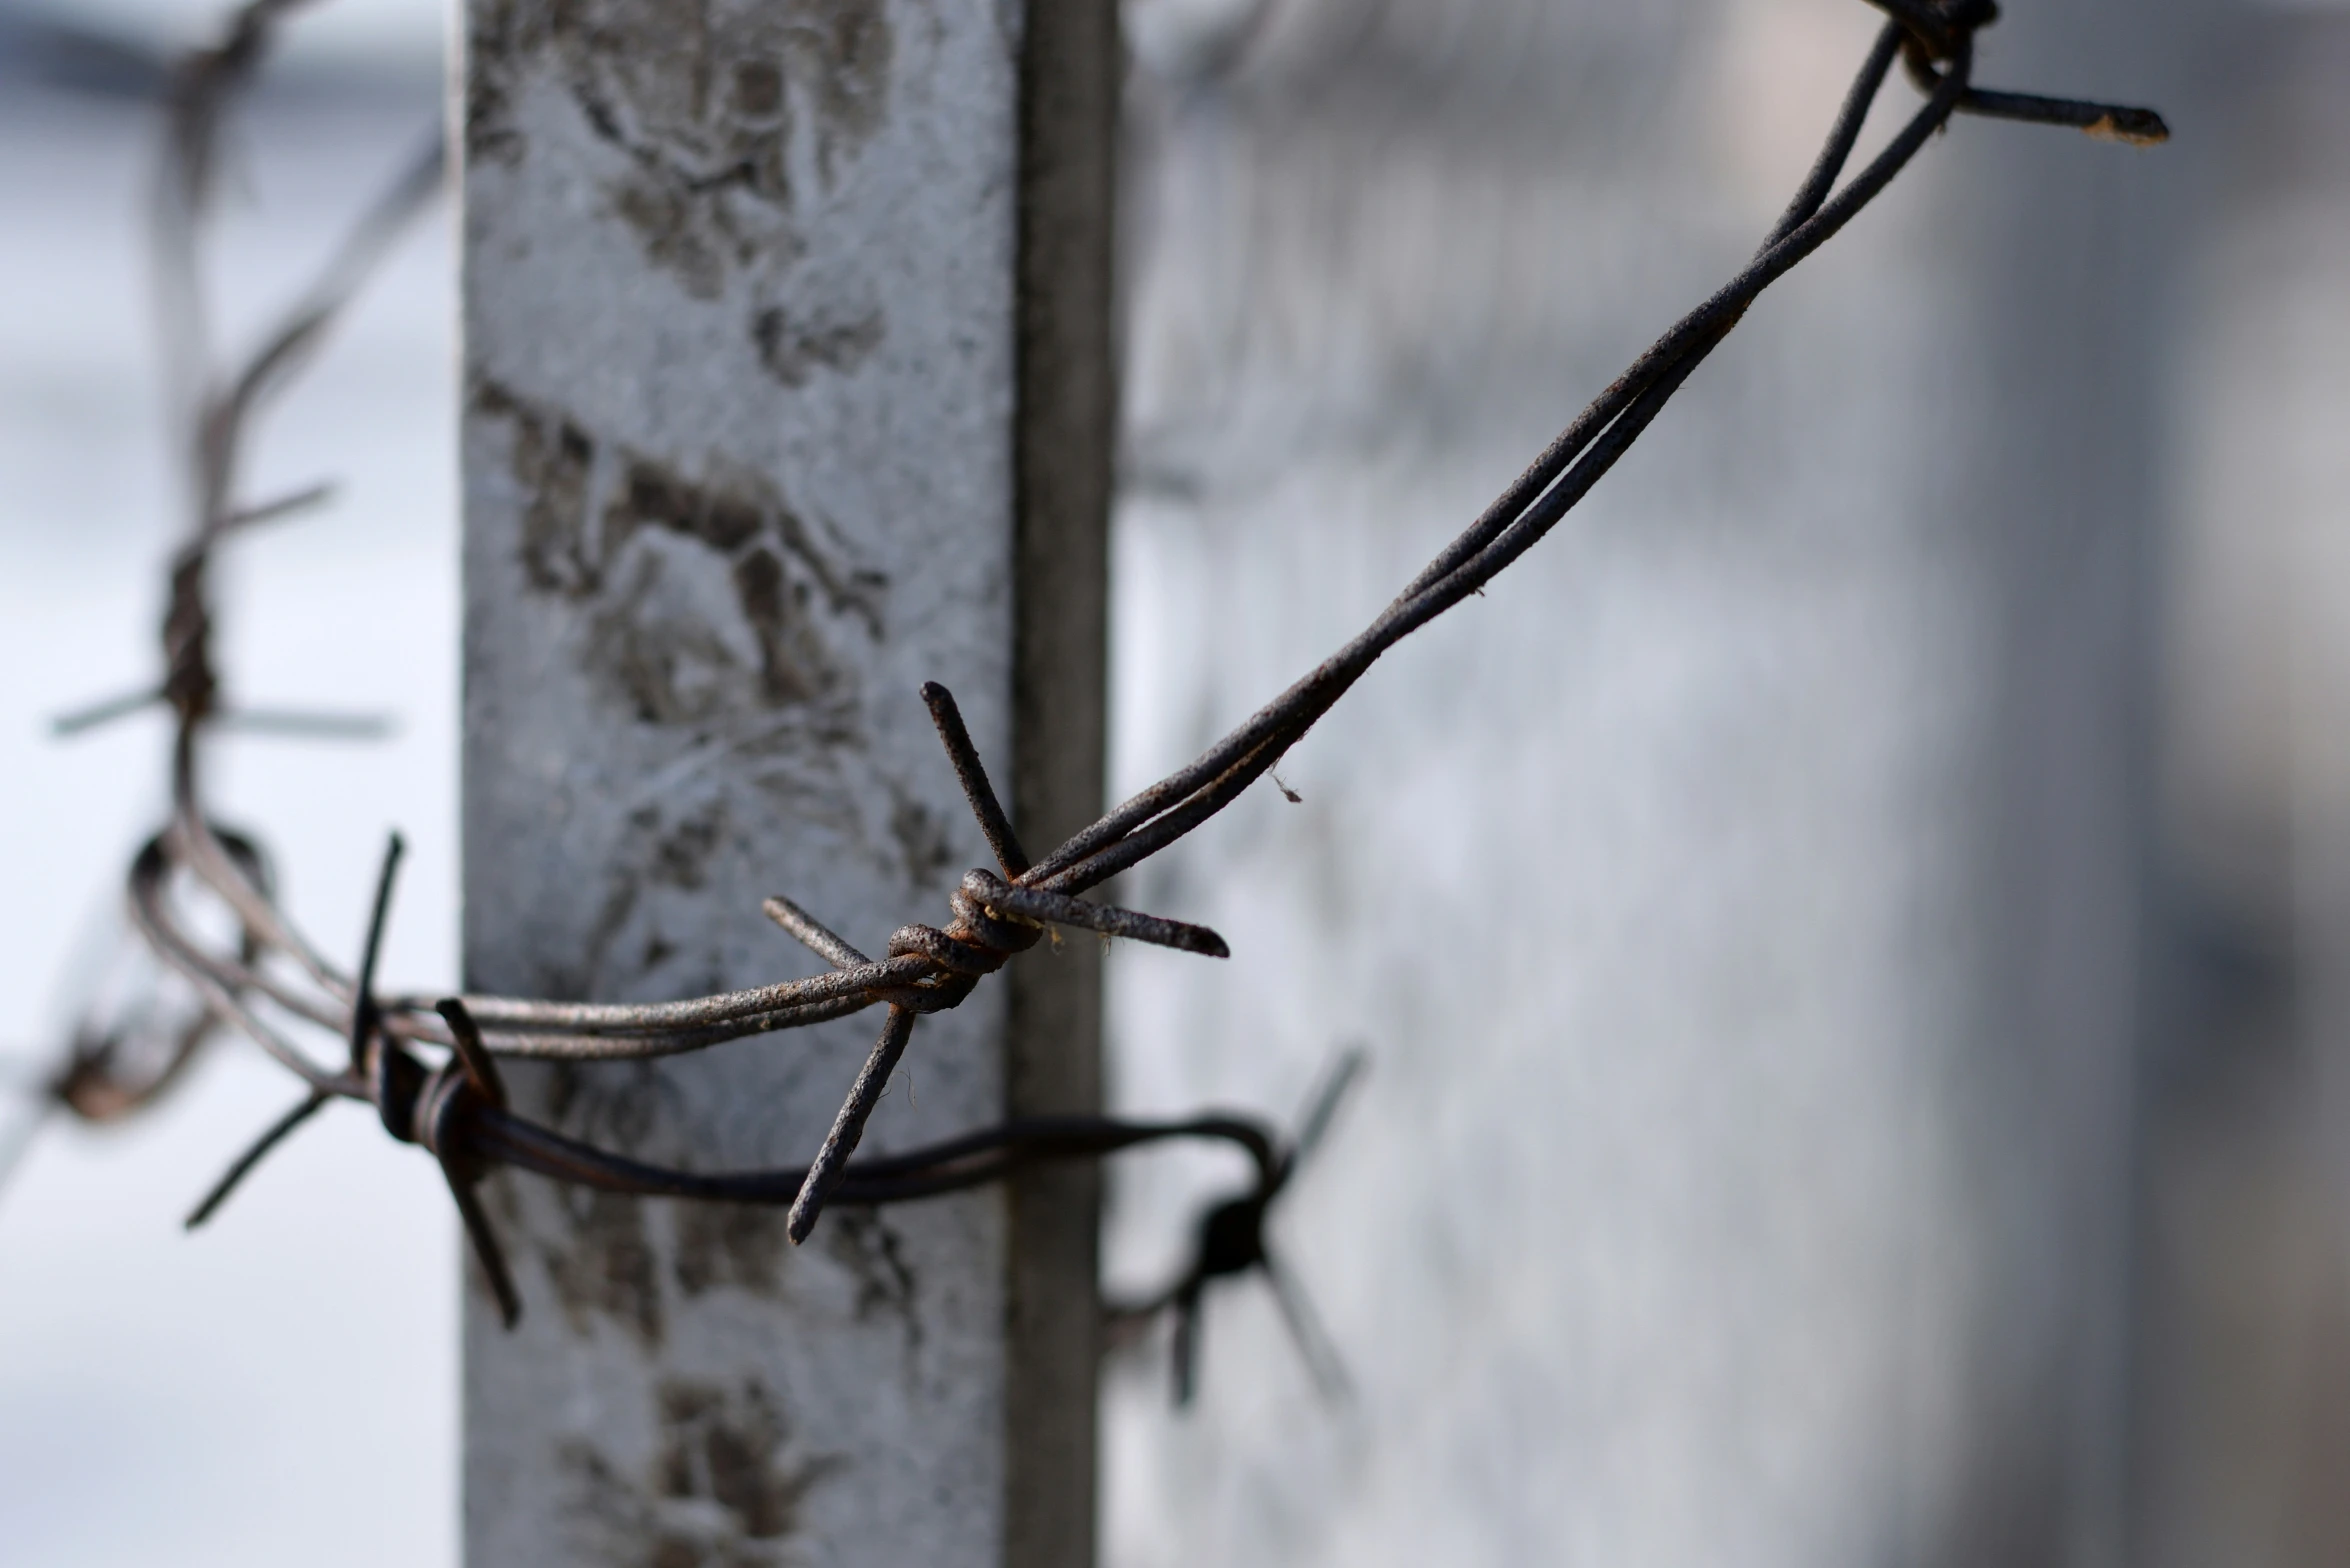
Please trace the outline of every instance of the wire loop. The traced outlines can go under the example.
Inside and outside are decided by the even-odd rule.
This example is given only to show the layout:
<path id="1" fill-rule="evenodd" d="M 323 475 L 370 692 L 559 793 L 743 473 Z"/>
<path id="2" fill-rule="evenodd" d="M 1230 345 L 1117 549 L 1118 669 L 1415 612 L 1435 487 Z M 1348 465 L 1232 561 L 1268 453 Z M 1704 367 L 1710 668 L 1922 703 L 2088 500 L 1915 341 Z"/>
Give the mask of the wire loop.
<path id="1" fill-rule="evenodd" d="M 172 819 L 134 858 L 127 883 L 133 922 L 156 956 L 195 992 L 196 1014 L 152 1064 L 136 1067 L 122 1031 L 79 1031 L 44 1097 L 83 1120 L 112 1120 L 151 1103 L 220 1029 L 245 1033 L 304 1083 L 305 1097 L 242 1154 L 189 1218 L 202 1225 L 264 1156 L 333 1098 L 366 1102 L 393 1138 L 421 1146 L 439 1165 L 501 1314 L 513 1324 L 522 1302 L 476 1189 L 500 1167 L 620 1193 L 789 1206 L 788 1235 L 803 1241 L 828 1203 L 906 1202 L 1004 1179 L 1041 1162 L 1096 1159 L 1170 1138 L 1239 1145 L 1255 1163 L 1254 1185 L 1204 1212 L 1190 1266 L 1163 1292 L 1120 1310 L 1120 1322 L 1175 1316 L 1175 1394 L 1191 1395 L 1200 1305 L 1212 1281 L 1263 1272 L 1308 1363 L 1327 1392 L 1345 1386 L 1335 1353 L 1267 1242 L 1266 1219 L 1360 1064 L 1350 1057 L 1285 1145 L 1263 1124 L 1227 1115 L 1157 1123 L 1085 1117 L 1013 1120 L 917 1150 L 852 1159 L 921 1016 L 957 1007 L 982 982 L 1060 926 L 1222 959 L 1227 944 L 1210 929 L 1079 897 L 1188 835 L 1262 778 L 1390 647 L 1474 594 L 1546 535 L 1612 467 L 1768 287 L 1864 209 L 1956 113 L 2074 126 L 2098 137 L 2150 144 L 2169 134 L 2152 110 L 1975 88 L 1973 35 L 1998 15 L 1992 0 L 1870 0 L 1888 16 L 1803 184 L 1745 268 L 1661 335 L 1355 638 L 1203 753 L 1033 861 L 1017 836 L 951 693 L 936 681 L 920 689 L 953 771 L 998 867 L 971 869 L 949 896 L 947 925 L 901 925 L 873 961 L 787 898 L 768 899 L 764 911 L 829 967 L 819 976 L 680 1001 L 639 1006 L 497 997 L 379 998 L 374 985 L 401 843 L 389 842 L 359 965 L 346 975 L 304 937 L 278 907 L 259 846 L 210 822 L 197 767 L 204 738 L 239 715 L 223 706 L 209 576 L 216 548 L 258 522 L 318 504 L 323 487 L 259 503 L 240 500 L 239 468 L 255 417 L 297 374 L 363 280 L 439 187 L 445 159 L 437 137 L 359 220 L 342 248 L 253 351 L 224 373 L 209 359 L 197 251 L 213 188 L 220 121 L 299 0 L 249 0 L 216 46 L 192 53 L 174 79 L 157 238 L 197 506 L 187 539 L 171 559 L 158 684 L 57 720 L 70 734 L 159 703 L 173 714 Z M 814 1160 L 804 1169 L 709 1174 L 655 1166 L 566 1137 L 510 1108 L 495 1059 L 641 1060 L 816 1024 L 880 1005 L 887 1019 Z M 1896 55 L 1926 100 L 1857 175 L 1844 172 Z M 168 892 L 175 880 L 203 886 L 236 921 L 232 941 L 206 941 L 186 927 Z M 286 1022 L 340 1036 L 349 1060 L 339 1071 L 317 1065 L 280 1031 Z M 279 727 L 351 733 L 350 721 L 303 719 Z"/>

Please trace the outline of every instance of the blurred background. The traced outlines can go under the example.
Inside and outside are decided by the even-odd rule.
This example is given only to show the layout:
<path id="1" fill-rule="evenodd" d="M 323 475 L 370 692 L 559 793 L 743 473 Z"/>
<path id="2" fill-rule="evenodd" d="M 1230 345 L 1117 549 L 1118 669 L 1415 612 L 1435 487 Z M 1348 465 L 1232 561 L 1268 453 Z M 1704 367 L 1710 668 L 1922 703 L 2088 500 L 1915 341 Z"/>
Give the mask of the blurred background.
<path id="1" fill-rule="evenodd" d="M 227 1158 L 290 1103 L 285 1081 L 254 1052 L 215 1050 L 154 1114 L 114 1128 L 42 1127 L 0 1195 L 0 1560 L 24 1564 L 455 1563 L 457 1259 L 454 1227 L 429 1178 L 356 1118 L 326 1117 L 283 1166 L 194 1239 L 178 1223 Z M 48 738 L 51 715 L 154 680 L 163 563 L 183 525 L 184 493 L 168 448 L 145 227 L 160 129 L 153 96 L 169 52 L 210 35 L 219 8 L 182 1 L 0 8 L 0 213 L 0 740 L 12 893 L 0 903 L 0 1040 L 15 1088 L 55 1046 L 123 937 L 119 870 L 165 810 L 165 730 L 152 712 L 65 744 Z M 231 554 L 224 594 L 229 681 L 256 703 L 397 713 L 395 739 L 369 747 L 231 740 L 218 759 L 232 814 L 268 840 L 297 918 L 356 943 L 385 828 L 405 828 L 413 849 L 388 961 L 420 982 L 455 973 L 455 555 L 452 250 L 438 218 L 404 244 L 303 386 L 262 431 L 255 481 L 271 492 L 333 478 L 336 505 Z M 438 115 L 440 20 L 436 7 L 362 2 L 325 8 L 300 34 L 254 117 L 241 125 L 218 261 L 226 341 L 241 344 L 305 282 L 359 204 L 404 161 Z"/>
<path id="2" fill-rule="evenodd" d="M 1261 792 L 1142 875 L 1129 900 L 1217 924 L 1238 954 L 1226 973 L 1121 951 L 1112 976 L 1112 1093 L 1130 1110 L 1225 1102 L 1286 1113 L 1342 1041 L 1368 1043 L 1373 1075 L 1284 1213 L 1281 1241 L 1351 1369 L 1352 1395 L 1320 1400 L 1259 1291 L 1212 1301 L 1199 1405 L 1171 1415 L 1156 1356 L 1114 1362 L 1106 1386 L 1104 1555 L 1113 1563 L 2341 1564 L 2350 1558 L 2350 762 L 2350 9 L 2204 1 L 2018 0 L 1982 46 L 1985 83 L 2158 103 L 2179 134 L 2159 153 L 1963 120 L 1855 227 L 1772 292 L 1586 508 L 1491 590 L 1386 661 Z M 1114 569 L 1114 794 L 1189 754 L 1355 628 L 1661 327 L 1738 265 L 1797 182 L 1875 23 L 1854 0 L 1126 0 L 1132 60 L 1122 209 L 1125 411 Z M 457 1238 L 434 1172 L 355 1113 L 329 1114 L 191 1241 L 178 1218 L 289 1090 L 231 1046 L 155 1113 L 117 1130 L 39 1127 L 0 1195 L 0 1558 L 44 1564 L 455 1563 Z M 143 247 L 161 62 L 216 22 L 196 0 L 0 4 L 0 1056 L 19 1095 L 110 949 L 118 871 L 163 808 L 159 719 L 55 743 L 49 716 L 151 679 L 161 563 L 177 531 Z M 256 494 L 337 480 L 335 507 L 239 545 L 224 589 L 228 678 L 254 702 L 397 713 L 384 744 L 228 743 L 220 793 L 272 846 L 297 921 L 356 944 L 384 828 L 411 842 L 387 976 L 420 987 L 455 975 L 456 575 L 452 253 L 444 216 L 408 240 L 261 439 Z M 444 14 L 427 0 L 338 0 L 305 24 L 245 120 L 217 270 L 231 342 L 281 299 L 439 116 Z M 1156 1277 L 1215 1168 L 1168 1157 L 1117 1172 L 1107 1254 L 1112 1283 Z"/>

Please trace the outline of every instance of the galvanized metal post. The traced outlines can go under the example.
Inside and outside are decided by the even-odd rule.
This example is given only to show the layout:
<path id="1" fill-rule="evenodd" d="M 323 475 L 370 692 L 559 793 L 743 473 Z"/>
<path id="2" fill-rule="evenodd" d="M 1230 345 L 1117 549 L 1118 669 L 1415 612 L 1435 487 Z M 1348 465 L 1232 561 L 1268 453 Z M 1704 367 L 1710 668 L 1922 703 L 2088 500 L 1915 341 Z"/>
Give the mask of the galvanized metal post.
<path id="1" fill-rule="evenodd" d="M 915 691 L 927 677 L 951 684 L 1027 835 L 1048 842 L 1092 814 L 1100 786 L 1103 551 L 1110 422 L 1108 240 L 1116 59 L 1114 9 L 1082 0 L 939 8 L 901 0 L 468 0 L 463 73 L 466 957 L 469 985 L 564 997 L 652 999 L 781 977 L 806 961 L 758 917 L 762 897 L 786 891 L 861 945 L 937 910 L 962 870 L 987 858 Z M 487 1564 L 1084 1563 L 1092 1552 L 1094 1184 L 1064 1176 L 877 1214 L 836 1211 L 795 1251 L 776 1212 L 606 1198 L 507 1177 L 495 1189 L 528 1311 L 511 1335 L 473 1291 L 465 1345 L 467 1557 Z M 872 1031 L 865 1017 L 669 1062 L 515 1075 L 532 1108 L 614 1146 L 707 1169 L 793 1162 L 812 1154 Z M 1027 1110 L 1090 1107 L 1096 1094 L 1095 947 L 1072 942 L 928 1025 L 867 1141 L 882 1148 Z"/>

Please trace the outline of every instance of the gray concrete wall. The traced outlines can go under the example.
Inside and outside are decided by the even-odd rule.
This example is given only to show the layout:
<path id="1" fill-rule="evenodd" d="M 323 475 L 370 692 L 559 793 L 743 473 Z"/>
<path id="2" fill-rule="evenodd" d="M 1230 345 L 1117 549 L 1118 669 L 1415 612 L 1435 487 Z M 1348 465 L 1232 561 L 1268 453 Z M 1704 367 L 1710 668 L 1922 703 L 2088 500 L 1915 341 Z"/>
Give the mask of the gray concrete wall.
<path id="1" fill-rule="evenodd" d="M 2159 1071 L 2150 1083 L 2141 1452 L 2147 1562 L 2170 1568 L 2255 1562 L 2297 1568 L 2350 1558 L 2350 1420 L 2350 1011 L 2350 778 L 2342 718 L 2350 680 L 2350 566 L 2343 504 L 2350 464 L 2350 169 L 2340 154 L 2350 131 L 2340 86 L 2350 67 L 2350 14 L 2339 8 L 2232 6 L 2216 11 L 2195 81 L 2211 132 L 2195 146 L 2199 193 L 2174 462 L 2185 483 L 2167 599 L 2172 719 L 2164 761 L 2174 935 Z"/>
<path id="2" fill-rule="evenodd" d="M 1199 1407 L 1170 1415 L 1158 1357 L 1123 1363 L 1108 1403 L 1107 1538 L 1114 1563 L 2037 1564 L 2120 1560 L 2142 870 L 2145 618 L 2155 502 L 2150 304 L 2164 165 L 2068 134 L 1961 121 L 1882 204 L 1765 300 L 1586 507 L 1491 590 L 1389 658 L 1282 766 L 1299 805 L 1267 787 L 1136 879 L 1130 899 L 1216 923 L 1236 957 L 1212 975 L 1141 952 L 1113 963 L 1113 1095 L 1121 1105 L 1291 1104 L 1337 1041 L 1369 1043 L 1373 1077 L 1277 1228 L 1355 1374 L 1353 1402 L 1319 1403 L 1261 1288 L 1212 1296 Z M 1131 788 L 1196 748 L 1354 630 L 1655 332 L 1737 266 L 1797 183 L 1876 18 L 1833 0 L 1700 0 L 1646 7 L 1505 0 L 1239 8 L 1138 3 L 1127 430 L 1115 565 L 1115 783 Z M 2135 11 L 2017 5 L 1982 48 L 1987 83 L 2128 97 L 2157 89 Z M 1140 1283 L 1166 1262 L 1184 1199 L 1220 1176 L 1168 1160 L 1116 1183 L 1111 1277 Z"/>

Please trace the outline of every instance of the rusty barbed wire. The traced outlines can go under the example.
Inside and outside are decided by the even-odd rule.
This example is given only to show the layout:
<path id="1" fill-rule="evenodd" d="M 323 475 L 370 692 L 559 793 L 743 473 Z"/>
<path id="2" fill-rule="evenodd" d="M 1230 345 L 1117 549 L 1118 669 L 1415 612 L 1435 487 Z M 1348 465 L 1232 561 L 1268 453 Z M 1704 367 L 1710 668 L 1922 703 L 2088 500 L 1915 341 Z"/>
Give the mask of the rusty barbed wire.
<path id="1" fill-rule="evenodd" d="M 241 500 L 238 465 L 253 419 L 301 370 L 342 307 L 442 183 L 444 156 L 436 138 L 366 211 L 319 277 L 228 376 L 213 374 L 199 247 L 226 109 L 251 83 L 280 23 L 309 0 L 248 0 L 215 46 L 192 53 L 172 80 L 156 233 L 170 369 L 191 479 L 192 527 L 171 563 L 160 681 L 57 721 L 70 734 L 156 704 L 173 714 L 169 823 L 135 856 L 126 888 L 132 923 L 159 960 L 194 992 L 194 1009 L 166 1028 L 83 1026 L 40 1091 L 48 1104 L 92 1122 L 129 1116 L 168 1089 L 211 1034 L 241 1032 L 302 1082 L 303 1097 L 239 1157 L 188 1218 L 200 1226 L 278 1143 L 335 1099 L 369 1104 L 391 1137 L 419 1145 L 439 1163 L 484 1275 L 510 1325 L 521 1302 L 475 1187 L 499 1166 L 616 1193 L 786 1206 L 789 1238 L 804 1242 L 828 1203 L 887 1204 L 965 1190 L 1041 1162 L 1095 1159 L 1170 1139 L 1225 1143 L 1249 1157 L 1253 1185 L 1204 1212 L 1189 1265 L 1163 1290 L 1111 1311 L 1114 1326 L 1174 1317 L 1175 1397 L 1189 1397 L 1204 1289 L 1231 1274 L 1262 1273 L 1318 1385 L 1335 1394 L 1346 1377 L 1302 1293 L 1265 1245 L 1264 1222 L 1361 1068 L 1360 1055 L 1344 1058 L 1287 1139 L 1260 1119 L 1223 1113 L 1151 1122 L 1089 1116 L 1017 1119 L 895 1155 L 855 1158 L 865 1127 L 924 1014 L 947 1010 L 1057 926 L 1213 957 L 1228 956 L 1213 930 L 1081 897 L 1202 826 L 1272 768 L 1390 647 L 1472 595 L 1547 534 L 1613 466 L 1762 293 L 1871 203 L 1955 114 L 2070 126 L 2108 140 L 2159 143 L 2168 129 L 2151 109 L 1979 89 L 1971 81 L 1974 35 L 1998 16 L 1992 0 L 1869 0 L 1887 16 L 1801 186 L 1746 267 L 1657 338 L 1358 636 L 1192 761 L 1034 860 L 1020 843 L 949 691 L 933 682 L 920 693 L 997 866 L 968 871 L 948 900 L 948 924 L 900 926 L 878 960 L 860 952 L 787 897 L 767 900 L 765 914 L 830 967 L 823 975 L 666 1003 L 633 1005 L 488 996 L 378 996 L 373 979 L 401 850 L 388 847 L 360 963 L 346 974 L 283 915 L 259 844 L 214 823 L 204 809 L 199 766 L 204 738 L 229 727 L 327 735 L 363 733 L 373 720 L 227 707 L 211 656 L 210 566 L 215 548 L 253 526 L 319 504 L 324 485 L 253 504 Z M 886 1022 L 807 1167 L 709 1174 L 644 1163 L 569 1137 L 510 1109 L 498 1059 L 592 1062 L 666 1057 L 882 1007 Z M 1897 57 L 1925 100 L 1860 172 L 1841 180 Z M 332 1066 L 297 1045 L 292 1032 L 324 1033 L 343 1047 Z M 210 941 L 192 925 L 191 896 L 233 933 Z"/>

